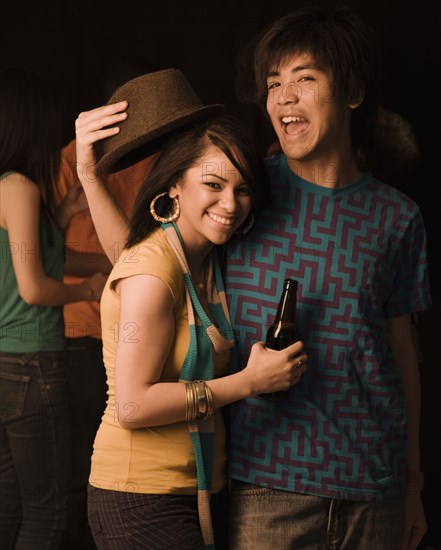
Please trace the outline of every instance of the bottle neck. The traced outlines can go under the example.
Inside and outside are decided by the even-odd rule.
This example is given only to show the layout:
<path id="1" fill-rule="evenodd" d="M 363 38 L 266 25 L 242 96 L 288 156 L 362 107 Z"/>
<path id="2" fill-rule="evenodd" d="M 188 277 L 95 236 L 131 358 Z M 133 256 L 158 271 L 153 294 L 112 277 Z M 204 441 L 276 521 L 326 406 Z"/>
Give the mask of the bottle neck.
<path id="1" fill-rule="evenodd" d="M 293 284 L 289 285 L 285 284 L 284 290 L 279 303 L 274 323 L 276 325 L 281 322 L 286 322 L 295 323 L 296 317 L 296 307 L 297 303 L 296 296 L 297 286 Z"/>

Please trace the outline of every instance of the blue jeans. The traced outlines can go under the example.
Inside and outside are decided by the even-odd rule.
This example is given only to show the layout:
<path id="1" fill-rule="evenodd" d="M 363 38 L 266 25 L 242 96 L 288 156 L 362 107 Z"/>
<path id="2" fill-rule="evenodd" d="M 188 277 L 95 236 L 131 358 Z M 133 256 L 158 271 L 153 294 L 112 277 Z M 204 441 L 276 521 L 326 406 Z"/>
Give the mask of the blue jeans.
<path id="1" fill-rule="evenodd" d="M 402 501 L 384 502 L 364 502 L 333 499 L 275 490 L 232 480 L 230 491 L 230 547 L 235 550 L 399 550 L 403 528 L 403 505 Z"/>
<path id="2" fill-rule="evenodd" d="M 67 371 L 62 351 L 20 354 L 0 353 L 0 538 L 2 550 L 38 550 L 58 548 L 65 524 L 69 463 L 69 417 L 67 391 Z"/>

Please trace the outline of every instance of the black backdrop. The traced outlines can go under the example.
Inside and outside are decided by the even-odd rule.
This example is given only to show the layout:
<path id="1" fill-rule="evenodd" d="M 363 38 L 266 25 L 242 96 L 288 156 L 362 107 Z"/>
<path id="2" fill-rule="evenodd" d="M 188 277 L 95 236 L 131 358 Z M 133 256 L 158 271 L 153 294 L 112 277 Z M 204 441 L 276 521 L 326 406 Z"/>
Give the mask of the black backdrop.
<path id="1" fill-rule="evenodd" d="M 101 83 L 103 72 L 113 57 L 123 54 L 143 56 L 159 67 L 176 67 L 184 72 L 204 101 L 225 103 L 253 128 L 263 148 L 267 145 L 268 132 L 252 109 L 238 101 L 235 91 L 237 53 L 268 23 L 295 7 L 307 3 L 306 0 L 210 0 L 200 1 L 158 0 L 154 2 L 146 0 L 77 0 L 73 2 L 5 0 L 2 5 L 0 40 L 0 68 L 12 65 L 31 66 L 59 85 L 66 98 L 66 140 L 73 137 L 75 117 L 82 110 L 91 108 L 102 102 Z M 440 245 L 438 223 L 438 200 L 434 198 L 440 188 L 439 162 L 440 156 L 440 91 L 436 82 L 440 69 L 440 3 L 429 0 L 411 1 L 388 0 L 348 1 L 377 29 L 384 56 L 384 106 L 400 115 L 411 124 L 422 157 L 416 167 L 394 183 L 420 204 L 427 226 L 434 308 L 421 318 L 424 359 L 422 366 L 423 394 L 423 460 L 429 485 L 424 493 L 432 534 L 426 540 L 440 542 L 439 527 L 435 512 L 439 489 L 440 440 L 438 426 L 440 417 L 437 391 L 440 387 L 439 353 L 435 346 L 439 325 L 439 268 L 435 265 Z"/>
<path id="2" fill-rule="evenodd" d="M 254 110 L 238 102 L 235 91 L 237 53 L 268 23 L 298 5 L 305 4 L 308 0 L 155 0 L 108 0 L 44 1 L 4 0 L 2 10 L 0 40 L 0 67 L 17 64 L 34 67 L 60 85 L 66 98 L 66 136 L 73 137 L 74 118 L 81 110 L 91 108 L 102 102 L 101 86 L 103 71 L 116 55 L 125 54 L 145 57 L 158 67 L 175 67 L 183 70 L 205 102 L 224 102 L 252 127 L 264 147 L 268 136 Z M 420 203 L 427 225 L 432 255 L 431 269 L 433 283 L 439 279 L 439 271 L 435 271 L 433 257 L 439 244 L 436 217 L 437 206 L 433 198 L 439 184 L 438 172 L 440 107 L 439 90 L 435 80 L 440 68 L 439 51 L 440 4 L 426 0 L 414 1 L 386 0 L 348 1 L 377 29 L 384 56 L 384 106 L 408 120 L 415 134 L 422 157 L 417 170 L 395 183 Z M 320 0 L 332 4 L 334 0 Z"/>

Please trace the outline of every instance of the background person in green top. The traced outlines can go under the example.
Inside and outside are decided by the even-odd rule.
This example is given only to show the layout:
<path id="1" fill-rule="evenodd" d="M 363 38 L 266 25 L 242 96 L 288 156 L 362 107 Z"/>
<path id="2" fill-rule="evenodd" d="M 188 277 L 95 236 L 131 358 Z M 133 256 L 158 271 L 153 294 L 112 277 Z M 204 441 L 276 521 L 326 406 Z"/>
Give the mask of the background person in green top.
<path id="1" fill-rule="evenodd" d="M 61 115 L 55 98 L 45 83 L 32 73 L 21 69 L 11 68 L 0 73 L 0 196 L 1 200 L 0 223 L 0 475 L 0 537 L 2 548 L 58 548 L 65 520 L 69 458 L 67 376 L 64 358 L 64 331 L 61 305 L 75 301 L 99 299 L 106 278 L 98 273 L 80 285 L 66 285 L 62 281 L 64 259 L 63 236 L 57 223 L 64 227 L 78 206 L 68 197 L 53 214 L 53 182 L 58 170 L 61 141 Z"/>

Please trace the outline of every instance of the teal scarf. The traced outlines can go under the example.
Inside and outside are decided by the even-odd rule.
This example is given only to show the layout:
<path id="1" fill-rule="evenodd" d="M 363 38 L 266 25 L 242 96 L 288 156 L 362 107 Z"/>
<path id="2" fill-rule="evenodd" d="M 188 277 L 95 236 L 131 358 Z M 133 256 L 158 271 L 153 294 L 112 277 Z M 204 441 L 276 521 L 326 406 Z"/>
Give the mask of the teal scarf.
<path id="1" fill-rule="evenodd" d="M 176 256 L 182 269 L 186 288 L 186 297 L 190 334 L 190 344 L 182 368 L 180 378 L 181 382 L 197 380 L 210 380 L 214 378 L 214 354 L 233 348 L 234 344 L 234 334 L 231 325 L 219 259 L 215 249 L 210 254 L 207 282 L 207 292 L 210 316 L 214 320 L 214 324 L 205 312 L 198 297 L 188 266 L 183 247 L 183 241 L 177 226 L 171 223 L 161 224 L 169 244 Z M 195 457 L 198 482 L 198 508 L 202 534 L 207 549 L 214 549 L 215 545 L 210 512 L 210 501 L 214 444 L 213 417 L 205 421 L 188 422 L 188 428 L 191 436 Z"/>

